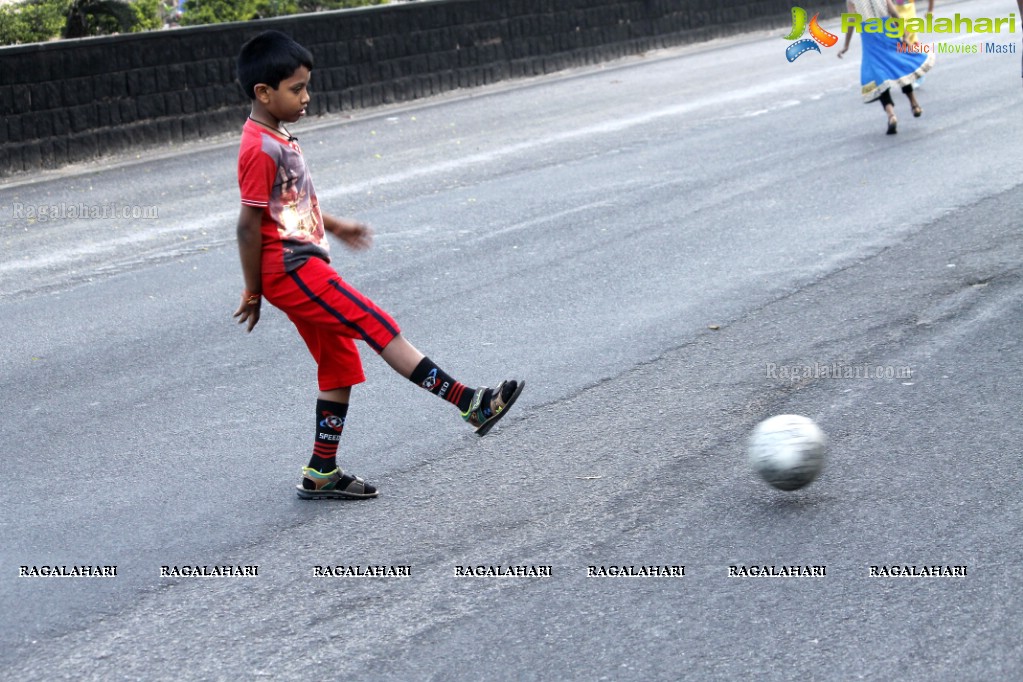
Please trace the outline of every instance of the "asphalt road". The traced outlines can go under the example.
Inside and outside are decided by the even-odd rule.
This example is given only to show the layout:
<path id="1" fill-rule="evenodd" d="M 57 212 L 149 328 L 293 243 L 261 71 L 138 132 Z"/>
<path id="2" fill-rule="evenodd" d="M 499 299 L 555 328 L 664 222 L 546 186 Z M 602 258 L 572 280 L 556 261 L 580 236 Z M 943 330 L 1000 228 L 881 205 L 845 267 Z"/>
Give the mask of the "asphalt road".
<path id="1" fill-rule="evenodd" d="M 447 405 L 396 376 L 366 349 L 367 384 L 356 389 L 341 448 L 344 465 L 381 486 L 380 499 L 355 503 L 302 503 L 292 490 L 311 449 L 315 367 L 286 318 L 270 309 L 250 337 L 229 319 L 242 284 L 233 240 L 237 203 L 234 137 L 11 181 L 0 188 L 0 444 L 0 679 L 235 679 L 821 679 L 977 680 L 1023 678 L 1020 420 L 1023 237 L 1016 208 L 1023 161 L 1012 144 L 1020 135 L 1020 55 L 942 55 L 919 93 L 925 116 L 915 120 L 899 96 L 900 133 L 886 137 L 881 106 L 858 101 L 859 41 L 842 61 L 832 49 L 787 63 L 777 32 L 751 35 L 424 103 L 295 125 L 326 211 L 368 220 L 377 232 L 374 249 L 353 255 L 335 243 L 335 264 L 344 276 L 393 313 L 410 339 L 458 379 L 474 385 L 517 375 L 529 383 L 517 406 L 487 438 L 477 439 Z M 745 462 L 745 438 L 756 422 L 775 413 L 808 414 L 829 434 L 830 456 L 822 477 L 803 491 L 782 494 L 756 479 Z M 30 206 L 155 206 L 153 219 L 25 219 Z M 730 565 L 826 565 L 824 578 L 728 578 Z M 685 565 L 684 578 L 590 578 L 588 565 Z M 871 565 L 967 565 L 965 578 L 870 578 Z M 166 578 L 161 565 L 258 565 L 257 578 Z M 21 565 L 117 565 L 117 578 L 18 577 Z M 314 578 L 316 565 L 412 566 L 408 578 Z M 458 577 L 457 565 L 551 565 L 550 578 Z M 943 13 L 1004 17 L 1013 7 L 988 0 L 942 4 Z M 896 374 L 899 378 L 803 378 L 801 368 L 822 366 Z"/>

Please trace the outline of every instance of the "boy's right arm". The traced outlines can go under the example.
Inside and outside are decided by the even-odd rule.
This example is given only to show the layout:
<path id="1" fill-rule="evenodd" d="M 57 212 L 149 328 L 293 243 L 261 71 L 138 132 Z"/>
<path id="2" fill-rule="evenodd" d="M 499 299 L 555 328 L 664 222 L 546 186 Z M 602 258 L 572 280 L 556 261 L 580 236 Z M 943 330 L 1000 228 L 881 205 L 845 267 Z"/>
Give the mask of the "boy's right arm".
<path id="1" fill-rule="evenodd" d="M 242 204 L 237 227 L 237 237 L 244 280 L 244 290 L 240 305 L 233 316 L 238 319 L 239 324 L 248 322 L 247 331 L 251 332 L 260 319 L 262 241 L 261 226 L 264 209 Z"/>

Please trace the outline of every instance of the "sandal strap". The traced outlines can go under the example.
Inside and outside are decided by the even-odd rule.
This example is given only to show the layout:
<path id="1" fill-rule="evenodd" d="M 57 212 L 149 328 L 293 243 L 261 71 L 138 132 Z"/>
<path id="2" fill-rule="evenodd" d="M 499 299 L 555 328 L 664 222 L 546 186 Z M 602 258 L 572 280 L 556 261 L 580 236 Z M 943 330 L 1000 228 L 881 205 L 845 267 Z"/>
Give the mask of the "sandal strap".
<path id="1" fill-rule="evenodd" d="M 486 388 L 482 387 L 476 390 L 467 410 L 463 415 L 469 418 L 471 418 L 481 405 L 483 396 L 486 391 Z"/>
<path id="2" fill-rule="evenodd" d="M 335 486 L 335 490 L 339 490 L 346 493 L 365 494 L 365 481 L 360 477 L 347 474 L 342 471 L 340 478 Z"/>
<path id="3" fill-rule="evenodd" d="M 491 409 L 494 414 L 501 412 L 504 408 L 506 404 L 503 398 L 503 394 L 506 381 L 501 381 L 493 390 L 491 401 Z"/>

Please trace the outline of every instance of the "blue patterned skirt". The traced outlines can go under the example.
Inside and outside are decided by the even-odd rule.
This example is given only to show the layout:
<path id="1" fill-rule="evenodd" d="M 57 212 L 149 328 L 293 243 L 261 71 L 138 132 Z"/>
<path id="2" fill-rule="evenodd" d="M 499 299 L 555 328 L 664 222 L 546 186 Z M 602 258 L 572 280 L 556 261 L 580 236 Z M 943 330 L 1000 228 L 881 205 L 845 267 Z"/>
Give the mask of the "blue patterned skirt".
<path id="1" fill-rule="evenodd" d="M 862 94 L 864 102 L 874 102 L 885 92 L 894 87 L 901 88 L 918 80 L 933 66 L 935 58 L 933 53 L 904 52 L 899 50 L 900 40 L 883 34 L 862 32 L 860 36 L 862 40 L 862 55 L 861 74 Z"/>

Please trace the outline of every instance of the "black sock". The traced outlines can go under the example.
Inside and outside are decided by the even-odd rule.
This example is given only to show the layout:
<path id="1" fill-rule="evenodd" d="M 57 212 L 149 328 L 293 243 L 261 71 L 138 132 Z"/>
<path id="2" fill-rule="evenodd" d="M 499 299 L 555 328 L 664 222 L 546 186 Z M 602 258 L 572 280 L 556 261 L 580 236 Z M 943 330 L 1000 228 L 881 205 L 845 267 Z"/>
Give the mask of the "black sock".
<path id="1" fill-rule="evenodd" d="M 316 405 L 316 439 L 311 459 L 308 466 L 322 473 L 328 473 L 337 468 L 336 455 L 340 438 L 344 425 L 348 409 L 348 404 L 334 402 L 318 399 Z"/>
<path id="2" fill-rule="evenodd" d="M 456 381 L 438 367 L 429 358 L 424 357 L 414 370 L 409 378 L 414 383 L 453 404 L 463 413 L 467 411 L 474 395 L 475 391 Z"/>

